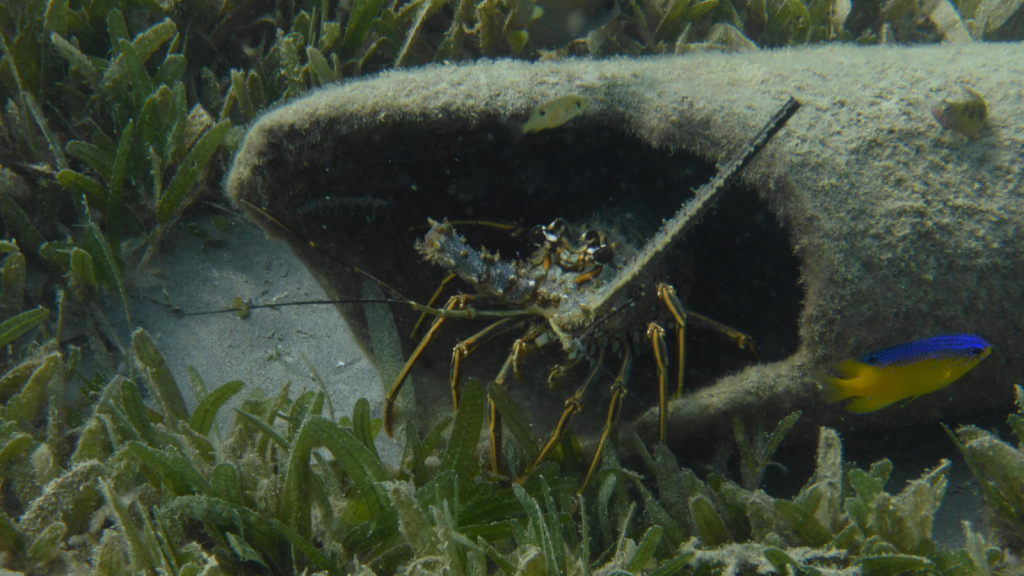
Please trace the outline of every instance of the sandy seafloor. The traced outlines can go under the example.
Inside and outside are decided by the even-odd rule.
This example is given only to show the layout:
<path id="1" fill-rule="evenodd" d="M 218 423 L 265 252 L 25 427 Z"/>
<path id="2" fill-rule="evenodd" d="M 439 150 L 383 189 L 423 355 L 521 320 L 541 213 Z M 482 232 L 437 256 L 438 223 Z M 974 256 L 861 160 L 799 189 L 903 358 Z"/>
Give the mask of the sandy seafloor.
<path id="1" fill-rule="evenodd" d="M 210 389 L 232 380 L 242 380 L 247 386 L 219 412 L 219 429 L 226 433 L 243 398 L 252 395 L 276 396 L 284 382 L 291 382 L 293 399 L 303 390 L 319 390 L 303 358 L 307 358 L 323 380 L 336 418 L 351 414 L 355 401 L 363 396 L 370 401 L 372 416 L 380 417 L 384 388 L 374 364 L 364 353 L 334 306 L 297 306 L 254 310 L 247 320 L 230 313 L 183 317 L 172 313 L 172 305 L 186 312 L 213 310 L 229 307 L 235 296 L 260 302 L 327 299 L 323 289 L 283 242 L 268 238 L 262 230 L 240 215 L 229 215 L 234 225 L 223 234 L 224 242 L 209 247 L 183 226 L 189 222 L 216 233 L 209 219 L 220 211 L 200 210 L 191 213 L 165 237 L 160 251 L 148 268 L 130 278 L 129 290 L 135 325 L 146 329 L 154 337 L 191 410 L 195 404 L 189 384 L 187 366 L 195 367 Z M 963 520 L 971 521 L 975 527 L 983 526 L 983 506 L 977 485 L 955 448 L 934 424 L 849 437 L 843 434 L 844 458 L 865 469 L 881 456 L 893 459 L 894 471 L 886 489 L 893 494 L 945 457 L 953 461 L 946 497 L 936 519 L 933 536 L 942 547 L 963 546 Z M 764 489 L 774 497 L 792 496 L 813 472 L 814 447 L 785 441 L 777 456 L 789 471 L 784 474 L 770 466 Z M 381 433 L 376 441 L 384 459 L 394 464 L 400 456 L 398 444 Z M 106 297 L 109 317 L 120 318 L 120 301 L 110 294 Z M 447 399 L 448 389 L 436 391 Z"/>
<path id="2" fill-rule="evenodd" d="M 244 398 L 259 395 L 275 397 L 286 382 L 290 382 L 292 399 L 306 390 L 321 390 L 311 374 L 310 364 L 322 380 L 335 418 L 351 414 L 357 399 L 368 398 L 372 414 L 379 418 L 384 395 L 381 380 L 374 365 L 353 338 L 335 305 L 288 306 L 253 310 L 246 320 L 233 313 L 185 316 L 172 314 L 172 306 L 186 313 L 230 308 L 236 296 L 255 304 L 328 299 L 321 286 L 284 243 L 268 238 L 262 229 L 241 216 L 201 210 L 189 216 L 164 238 L 161 250 L 148 267 L 134 277 L 129 288 L 134 323 L 151 333 L 192 410 L 195 405 L 186 367 L 194 366 L 210 390 L 232 380 L 242 380 L 246 386 L 220 410 L 217 421 L 221 431 L 226 432 Z M 184 228 L 184 223 L 194 224 L 225 238 L 223 242 L 209 246 Z M 227 215 L 234 225 L 221 235 L 211 224 L 211 215 Z M 384 456 L 395 462 L 397 445 L 382 435 L 378 442 Z"/>

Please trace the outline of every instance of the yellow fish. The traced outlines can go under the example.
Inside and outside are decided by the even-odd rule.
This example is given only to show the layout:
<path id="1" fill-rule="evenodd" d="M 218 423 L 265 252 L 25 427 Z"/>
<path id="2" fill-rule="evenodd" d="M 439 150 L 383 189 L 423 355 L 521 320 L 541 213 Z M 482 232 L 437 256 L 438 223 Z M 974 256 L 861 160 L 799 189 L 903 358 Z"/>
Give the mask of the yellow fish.
<path id="1" fill-rule="evenodd" d="M 956 131 L 966 137 L 971 138 L 978 134 L 984 126 L 987 116 L 987 104 L 981 95 L 967 86 L 962 87 L 971 96 L 967 100 L 961 101 L 944 100 L 943 106 L 934 107 L 930 112 L 942 127 Z"/>
<path id="2" fill-rule="evenodd" d="M 905 398 L 913 398 L 944 388 L 962 376 L 990 354 L 992 348 L 984 339 L 972 334 L 950 334 L 923 339 L 869 352 L 857 358 L 840 362 L 833 367 L 839 378 L 820 374 L 818 378 L 826 402 L 836 402 L 850 398 L 855 398 L 845 407 L 849 412 L 864 413 L 875 411 Z"/>
<path id="3" fill-rule="evenodd" d="M 577 95 L 573 94 L 554 99 L 535 108 L 530 117 L 521 127 L 522 134 L 558 127 L 583 113 L 588 105 L 588 100 Z"/>

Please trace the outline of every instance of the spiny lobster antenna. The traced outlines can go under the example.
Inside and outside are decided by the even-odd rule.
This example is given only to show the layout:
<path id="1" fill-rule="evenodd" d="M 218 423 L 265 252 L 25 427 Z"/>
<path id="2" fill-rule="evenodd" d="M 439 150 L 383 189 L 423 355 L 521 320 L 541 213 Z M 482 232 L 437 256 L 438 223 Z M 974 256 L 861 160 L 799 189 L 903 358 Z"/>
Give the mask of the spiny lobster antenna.
<path id="1" fill-rule="evenodd" d="M 791 96 L 788 101 L 775 113 L 758 133 L 727 163 L 721 168 L 716 176 L 697 190 L 695 197 L 684 204 L 671 219 L 665 222 L 640 253 L 608 284 L 604 286 L 588 308 L 594 311 L 607 309 L 625 294 L 635 283 L 636 277 L 644 272 L 655 261 L 660 258 L 699 221 L 704 214 L 711 208 L 736 177 L 756 156 L 797 111 L 802 105 Z"/>
<path id="2" fill-rule="evenodd" d="M 366 271 L 345 261 L 325 250 L 284 223 L 264 209 L 249 201 L 241 198 L 237 199 L 242 205 L 266 219 L 301 241 L 318 253 L 358 275 L 363 277 L 373 282 L 387 294 L 399 301 L 385 300 L 382 302 L 391 303 L 412 304 L 413 302 L 383 281 Z M 363 299 L 358 302 L 368 303 L 376 301 Z M 345 303 L 340 301 L 332 303 Z"/>

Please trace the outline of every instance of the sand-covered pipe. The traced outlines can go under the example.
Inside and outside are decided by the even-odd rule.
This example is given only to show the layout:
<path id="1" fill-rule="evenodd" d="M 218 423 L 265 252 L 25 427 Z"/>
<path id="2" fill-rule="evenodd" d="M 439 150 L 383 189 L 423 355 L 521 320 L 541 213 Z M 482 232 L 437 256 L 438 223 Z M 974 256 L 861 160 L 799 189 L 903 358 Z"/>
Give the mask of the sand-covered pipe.
<path id="1" fill-rule="evenodd" d="M 409 229 L 431 218 L 522 219 L 526 226 L 612 208 L 603 199 L 652 193 L 641 212 L 677 185 L 675 168 L 662 166 L 690 156 L 712 162 L 724 161 L 791 94 L 806 105 L 742 177 L 782 224 L 798 261 L 803 300 L 798 316 L 799 343 L 788 357 L 727 376 L 672 403 L 671 435 L 685 438 L 738 415 L 772 420 L 799 408 L 837 426 L 877 426 L 1008 405 L 1024 371 L 1020 350 L 1024 318 L 1024 105 L 1020 78 L 1024 78 L 1024 45 L 977 43 L 910 48 L 837 45 L 807 49 L 640 59 L 578 60 L 533 64 L 505 61 L 398 71 L 321 90 L 265 114 L 251 127 L 227 180 L 229 195 L 261 206 L 320 245 L 419 300 L 427 299 L 444 273 L 418 260 Z M 819 401 L 812 375 L 820 366 L 879 347 L 950 331 L 978 333 L 994 345 L 994 355 L 946 390 L 871 415 L 854 417 Z M 987 126 L 972 140 L 939 127 L 929 111 L 943 100 L 963 98 L 962 83 L 984 96 L 989 110 Z M 588 100 L 587 112 L 560 128 L 518 139 L 513 133 L 534 106 L 573 92 Z M 364 282 L 293 240 L 295 248 L 327 277 L 342 296 L 359 297 Z M 660 154 L 658 162 L 641 168 L 650 179 L 600 171 L 622 156 L 635 163 Z M 438 344 L 434 365 L 442 398 L 453 337 Z M 742 305 L 749 318 L 774 307 L 770 285 Z M 364 336 L 371 330 L 355 308 L 348 317 Z M 659 207 L 644 216 L 652 220 L 672 216 Z M 503 342 L 489 367 L 503 359 L 508 348 Z M 737 269 L 734 283 L 752 280 Z M 413 318 L 397 318 L 401 331 Z M 650 413 L 639 422 L 649 432 Z"/>

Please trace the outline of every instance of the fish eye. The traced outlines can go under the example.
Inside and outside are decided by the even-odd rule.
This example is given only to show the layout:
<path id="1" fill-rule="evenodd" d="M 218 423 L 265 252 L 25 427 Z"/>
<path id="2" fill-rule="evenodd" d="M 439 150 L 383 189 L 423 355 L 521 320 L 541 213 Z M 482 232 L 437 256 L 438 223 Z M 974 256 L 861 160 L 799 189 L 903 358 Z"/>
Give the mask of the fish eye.
<path id="1" fill-rule="evenodd" d="M 970 354 L 973 356 L 978 356 L 982 354 L 983 353 L 983 349 L 979 347 L 972 347 L 970 350 Z"/>
<path id="2" fill-rule="evenodd" d="M 876 356 L 870 356 L 865 359 L 865 363 L 869 365 L 875 365 L 879 364 L 880 359 Z"/>

